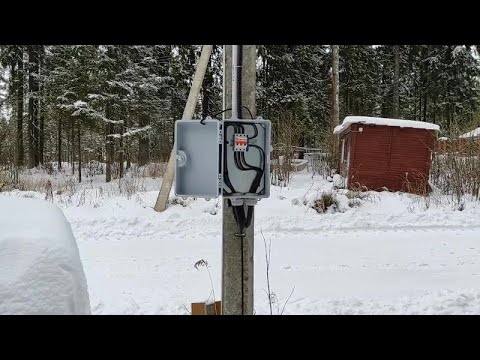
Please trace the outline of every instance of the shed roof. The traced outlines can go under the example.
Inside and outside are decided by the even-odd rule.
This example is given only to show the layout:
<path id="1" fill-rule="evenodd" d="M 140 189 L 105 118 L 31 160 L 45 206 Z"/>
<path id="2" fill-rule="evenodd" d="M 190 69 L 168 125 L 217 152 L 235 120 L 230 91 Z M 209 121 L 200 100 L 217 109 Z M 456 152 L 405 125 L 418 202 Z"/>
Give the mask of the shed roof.
<path id="1" fill-rule="evenodd" d="M 347 116 L 341 125 L 336 126 L 334 130 L 334 134 L 337 134 L 348 128 L 352 124 L 358 124 L 356 123 L 378 125 L 398 127 L 407 128 L 414 128 L 425 129 L 437 131 L 441 130 L 438 125 L 426 122 L 408 120 L 373 117 L 359 116 Z"/>

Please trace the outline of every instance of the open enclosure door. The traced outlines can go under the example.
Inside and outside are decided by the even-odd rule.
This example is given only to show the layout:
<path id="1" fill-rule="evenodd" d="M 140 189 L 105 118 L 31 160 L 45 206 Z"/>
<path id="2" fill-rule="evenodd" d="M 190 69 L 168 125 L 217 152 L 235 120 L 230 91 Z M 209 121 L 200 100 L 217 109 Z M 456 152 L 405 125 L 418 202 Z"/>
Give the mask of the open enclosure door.
<path id="1" fill-rule="evenodd" d="M 178 196 L 187 196 L 205 198 L 215 198 L 219 196 L 221 184 L 219 178 L 220 170 L 219 166 L 220 162 L 220 122 L 216 120 L 195 121 L 189 120 L 180 120 L 176 121 L 175 138 L 175 194 Z"/>

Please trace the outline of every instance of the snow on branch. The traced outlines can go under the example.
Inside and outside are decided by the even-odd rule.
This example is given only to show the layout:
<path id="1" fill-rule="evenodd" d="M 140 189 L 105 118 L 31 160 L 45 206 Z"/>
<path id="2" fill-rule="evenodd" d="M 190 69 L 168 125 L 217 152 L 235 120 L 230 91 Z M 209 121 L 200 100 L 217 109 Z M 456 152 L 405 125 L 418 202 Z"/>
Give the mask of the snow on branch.
<path id="1" fill-rule="evenodd" d="M 141 128 L 131 129 L 122 134 L 111 134 L 107 135 L 107 137 L 118 138 L 122 138 L 134 135 L 140 133 L 145 132 L 151 129 L 151 126 L 149 125 L 146 126 Z"/>
<path id="2" fill-rule="evenodd" d="M 72 111 L 71 115 L 75 117 L 82 116 L 82 115 L 91 119 L 98 120 L 108 123 L 115 124 L 123 124 L 125 120 L 114 120 L 106 118 L 102 113 L 92 108 L 85 102 L 80 100 L 72 104 L 66 104 L 60 105 L 60 108 L 67 111 Z"/>

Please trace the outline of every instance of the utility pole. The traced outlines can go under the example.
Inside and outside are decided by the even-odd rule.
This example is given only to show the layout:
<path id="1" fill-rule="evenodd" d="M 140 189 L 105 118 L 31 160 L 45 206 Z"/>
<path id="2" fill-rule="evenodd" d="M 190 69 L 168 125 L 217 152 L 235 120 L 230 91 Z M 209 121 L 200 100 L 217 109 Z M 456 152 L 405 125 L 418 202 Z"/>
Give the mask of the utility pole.
<path id="1" fill-rule="evenodd" d="M 253 315 L 254 299 L 253 293 L 254 289 L 254 213 L 250 226 L 244 230 L 245 237 L 238 237 L 239 229 L 234 217 L 232 208 L 229 204 L 229 200 L 224 198 L 222 210 L 223 214 L 222 269 L 222 314 L 227 315 Z M 256 45 L 242 45 L 236 47 L 242 54 L 242 66 L 237 68 L 241 73 L 241 95 L 242 105 L 246 107 L 256 116 L 255 92 L 256 72 Z M 224 45 L 224 85 L 223 89 L 224 109 L 232 109 L 232 75 L 233 45 Z M 247 110 L 243 109 L 238 115 L 239 118 L 248 119 L 249 115 Z M 230 114 L 224 112 L 224 119 L 230 118 Z"/>

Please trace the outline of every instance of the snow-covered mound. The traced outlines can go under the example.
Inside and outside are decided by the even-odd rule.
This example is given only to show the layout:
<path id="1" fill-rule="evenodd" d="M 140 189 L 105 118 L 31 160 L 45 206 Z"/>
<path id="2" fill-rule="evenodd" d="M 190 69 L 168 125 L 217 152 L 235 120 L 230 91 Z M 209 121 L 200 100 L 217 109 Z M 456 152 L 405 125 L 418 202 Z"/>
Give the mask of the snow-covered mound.
<path id="1" fill-rule="evenodd" d="M 91 314 L 86 280 L 77 245 L 70 226 L 62 212 L 59 208 L 43 200 L 4 196 L 0 196 L 0 314 Z"/>

